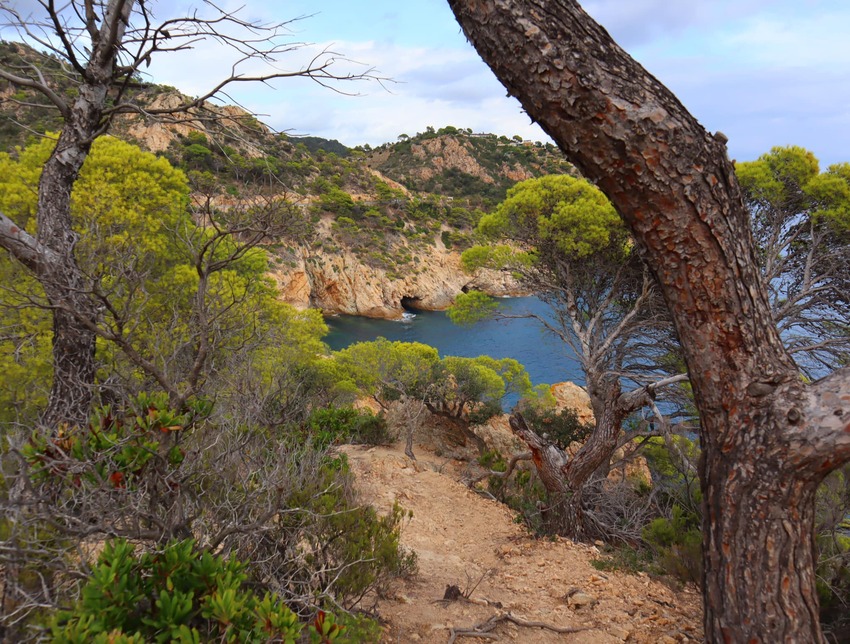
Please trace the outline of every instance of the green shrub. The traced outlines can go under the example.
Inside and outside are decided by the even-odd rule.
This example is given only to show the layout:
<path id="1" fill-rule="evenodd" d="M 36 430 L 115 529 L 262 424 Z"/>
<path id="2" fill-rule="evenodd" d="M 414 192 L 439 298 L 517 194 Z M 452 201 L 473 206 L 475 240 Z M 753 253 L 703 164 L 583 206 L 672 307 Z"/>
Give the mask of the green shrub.
<path id="1" fill-rule="evenodd" d="M 821 622 L 831 630 L 850 632 L 850 555 L 850 466 L 845 466 L 833 472 L 827 477 L 818 489 L 816 500 L 816 521 L 815 526 L 817 550 L 819 555 L 817 566 L 817 587 L 821 608 Z"/>
<path id="2" fill-rule="evenodd" d="M 413 574 L 416 569 L 416 553 L 405 552 L 400 545 L 400 534 L 403 522 L 412 516 L 396 503 L 387 516 L 379 516 L 373 507 L 356 505 L 347 493 L 347 487 L 338 485 L 340 480 L 350 479 L 350 469 L 346 458 L 342 456 L 326 461 L 309 483 L 305 481 L 301 490 L 295 492 L 289 503 L 300 510 L 281 517 L 279 527 L 284 531 L 296 529 L 307 520 L 313 524 L 309 531 L 304 531 L 299 545 L 307 565 L 306 571 L 311 575 L 310 584 L 316 587 L 330 590 L 337 604 L 349 609 L 356 605 L 371 591 L 381 596 L 392 579 Z"/>
<path id="3" fill-rule="evenodd" d="M 451 249 L 452 243 L 450 231 L 444 229 L 441 233 L 441 239 L 443 244 L 447 249 Z"/>
<path id="4" fill-rule="evenodd" d="M 571 443 L 576 442 L 584 443 L 595 428 L 592 424 L 580 422 L 576 410 L 569 408 L 565 408 L 559 411 L 549 407 L 538 408 L 534 405 L 523 406 L 522 412 L 527 424 L 539 435 L 546 435 L 549 441 L 553 443 L 563 450 L 567 449 Z"/>
<path id="5" fill-rule="evenodd" d="M 193 428 L 195 419 L 209 411 L 205 403 L 197 403 L 198 410 L 177 414 L 169 409 L 165 395 L 141 395 L 133 408 L 122 411 L 107 408 L 96 411 L 86 429 L 64 430 L 49 438 L 34 435 L 22 450 L 27 459 L 17 476 L 24 477 L 22 504 L 29 509 L 13 523 L 0 520 L 0 535 L 7 549 L 0 551 L 0 564 L 6 569 L 4 609 L 14 608 L 18 615 L 15 634 L 33 623 L 43 624 L 49 605 L 74 605 L 95 591 L 83 591 L 72 580 L 86 577 L 85 564 L 76 554 L 82 544 L 84 550 L 115 534 L 131 536 L 139 549 L 160 553 L 162 544 L 189 537 L 209 551 L 228 553 L 246 563 L 239 569 L 256 581 L 254 586 L 276 594 L 305 619 L 324 605 L 351 609 L 365 597 L 380 596 L 392 579 L 415 571 L 415 557 L 400 548 L 400 530 L 408 515 L 398 506 L 386 517 L 359 503 L 347 459 L 318 450 L 339 435 L 376 438 L 386 429 L 382 418 L 348 409 L 316 414 L 313 421 L 327 432 L 327 439 L 312 441 L 288 426 L 280 432 L 230 421 L 218 411 Z M 68 633 L 81 632 L 75 641 L 95 641 L 115 630 L 111 621 L 97 626 L 89 616 L 82 615 L 69 626 Z M 186 597 L 168 587 L 169 610 L 189 611 Z M 141 626 L 125 623 L 123 639 L 128 642 Z M 139 594 L 129 582 L 119 587 L 133 599 Z M 186 594 L 192 590 L 191 585 L 174 587 Z M 142 566 L 126 555 L 126 566 Z M 367 622 L 347 632 L 372 628 Z M 198 592 L 192 591 L 192 602 L 201 600 Z M 0 626 L 6 627 L 5 616 L 0 614 Z M 44 588 L 59 588 L 45 596 Z"/>
<path id="6" fill-rule="evenodd" d="M 86 428 L 60 428 L 54 438 L 35 431 L 22 449 L 22 453 L 30 468 L 30 474 L 35 482 L 56 485 L 63 481 L 78 488 L 84 484 L 97 487 L 107 482 L 113 489 L 133 488 L 153 466 L 164 476 L 182 463 L 185 453 L 176 440 L 178 434 L 209 414 L 212 405 L 206 400 L 190 401 L 191 408 L 185 413 L 176 413 L 171 409 L 166 394 L 150 394 L 141 393 L 132 403 L 132 407 L 122 414 L 107 406 L 94 410 Z"/>
<path id="7" fill-rule="evenodd" d="M 349 215 L 354 213 L 356 209 L 356 205 L 351 195 L 332 184 L 323 195 L 322 193 L 317 205 L 324 211 L 334 213 L 338 215 Z"/>
<path id="8" fill-rule="evenodd" d="M 276 641 L 294 643 L 303 629 L 297 617 L 277 596 L 267 593 L 260 600 L 249 587 L 244 565 L 231 558 L 226 559 L 197 549 L 193 540 L 173 541 L 161 549 L 136 555 L 136 547 L 121 538 L 107 541 L 82 590 L 80 599 L 71 610 L 58 612 L 50 622 L 52 641 L 58 644 L 80 644 L 94 641 L 123 642 L 171 641 L 191 643 L 203 641 L 222 641 L 255 642 Z"/>
<path id="9" fill-rule="evenodd" d="M 497 499 L 518 513 L 517 523 L 524 523 L 534 533 L 541 534 L 544 527 L 540 509 L 543 505 L 547 497 L 545 489 L 534 470 L 530 468 L 520 466 L 515 469 L 510 477 L 490 476 L 487 480 L 487 491 Z M 506 472 L 508 462 L 498 451 L 490 450 L 483 453 L 478 460 L 479 464 L 494 472 Z"/>
<path id="10" fill-rule="evenodd" d="M 369 411 L 355 409 L 350 406 L 335 407 L 331 406 L 313 411 L 307 421 L 307 427 L 310 435 L 310 439 L 316 448 L 323 449 L 333 444 L 347 443 L 375 445 L 388 444 L 393 440 L 388 430 L 386 420 L 383 415 L 375 415 Z"/>
<path id="11" fill-rule="evenodd" d="M 634 574 L 642 572 L 655 570 L 652 555 L 643 547 L 621 546 L 607 549 L 605 557 L 591 560 L 590 564 L 596 569 L 605 572 L 619 571 Z"/>
<path id="12" fill-rule="evenodd" d="M 671 518 L 664 517 L 656 518 L 643 528 L 642 537 L 652 548 L 663 571 L 684 581 L 699 582 L 702 576 L 702 538 L 699 515 L 684 510 L 680 505 L 673 505 Z"/>

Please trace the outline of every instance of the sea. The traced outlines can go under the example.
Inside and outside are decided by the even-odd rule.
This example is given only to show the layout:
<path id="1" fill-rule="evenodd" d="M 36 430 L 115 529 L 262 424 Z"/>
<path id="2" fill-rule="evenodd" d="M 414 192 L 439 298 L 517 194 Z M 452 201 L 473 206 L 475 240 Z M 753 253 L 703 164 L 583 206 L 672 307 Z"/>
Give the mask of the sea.
<path id="1" fill-rule="evenodd" d="M 449 356 L 472 357 L 487 355 L 497 359 L 512 358 L 523 364 L 534 384 L 569 381 L 584 385 L 583 374 L 572 350 L 537 320 L 528 318 L 488 319 L 469 326 L 459 326 L 452 323 L 445 312 L 411 310 L 407 310 L 402 320 L 396 321 L 341 315 L 325 318 L 331 332 L 323 339 L 333 350 L 340 350 L 356 342 L 371 341 L 381 337 L 392 341 L 419 342 L 435 347 L 442 357 Z M 552 320 L 551 308 L 538 298 L 533 297 L 499 298 L 501 314 L 514 316 L 532 313 Z M 507 410 L 516 403 L 516 396 L 506 396 L 502 404 Z"/>

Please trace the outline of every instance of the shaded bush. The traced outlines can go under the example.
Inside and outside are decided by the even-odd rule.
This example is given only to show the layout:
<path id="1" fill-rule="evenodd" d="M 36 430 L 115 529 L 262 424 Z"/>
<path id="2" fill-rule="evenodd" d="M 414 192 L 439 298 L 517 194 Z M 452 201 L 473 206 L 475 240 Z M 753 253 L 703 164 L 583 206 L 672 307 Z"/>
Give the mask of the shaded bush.
<path id="1" fill-rule="evenodd" d="M 659 517 L 650 522 L 642 531 L 643 538 L 655 553 L 657 563 L 664 572 L 684 581 L 699 583 L 702 577 L 702 537 L 699 515 L 685 511 L 680 505 L 674 505 L 671 517 Z"/>
<path id="2" fill-rule="evenodd" d="M 391 443 L 393 439 L 389 432 L 386 420 L 383 414 L 376 415 L 366 410 L 359 410 L 349 406 L 336 407 L 331 406 L 313 411 L 307 421 L 308 434 L 314 445 L 318 448 L 324 448 L 334 444 L 345 443 L 379 445 Z"/>
<path id="3" fill-rule="evenodd" d="M 487 478 L 487 490 L 493 497 L 502 502 L 518 513 L 518 522 L 524 522 L 534 534 L 542 534 L 544 527 L 544 522 L 541 512 L 547 498 L 546 491 L 534 469 L 530 467 L 517 467 L 509 477 L 492 475 Z M 478 463 L 484 467 L 494 472 L 505 473 L 509 462 L 498 452 L 494 450 L 488 450 L 479 457 Z"/>
<path id="4" fill-rule="evenodd" d="M 522 407 L 522 414 L 528 425 L 540 436 L 544 436 L 562 450 L 566 450 L 573 442 L 583 443 L 590 435 L 594 429 L 594 425 L 589 423 L 582 423 L 578 417 L 576 410 L 568 407 L 558 411 L 553 408 L 545 406 L 528 405 Z"/>

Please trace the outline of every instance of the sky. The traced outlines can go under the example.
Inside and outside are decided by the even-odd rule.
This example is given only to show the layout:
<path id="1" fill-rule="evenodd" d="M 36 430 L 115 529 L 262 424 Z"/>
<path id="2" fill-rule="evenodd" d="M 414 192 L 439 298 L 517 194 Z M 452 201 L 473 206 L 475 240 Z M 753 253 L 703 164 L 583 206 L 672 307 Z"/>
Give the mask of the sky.
<path id="1" fill-rule="evenodd" d="M 850 160 L 850 2 L 842 0 L 586 0 L 583 5 L 633 57 L 671 89 L 707 129 L 726 133 L 731 158 L 750 161 L 777 145 L 800 145 L 814 152 L 824 165 Z M 219 5 L 232 10 L 245 4 L 241 17 L 269 22 L 289 21 L 290 43 L 304 43 L 279 60 L 278 67 L 295 71 L 320 51 L 338 52 L 337 73 L 367 73 L 387 80 L 337 83 L 333 90 L 306 79 L 284 79 L 269 87 L 239 84 L 230 90 L 230 99 L 259 114 L 260 119 L 279 131 L 336 139 L 349 146 L 368 143 L 373 146 L 434 127 L 449 125 L 534 140 L 549 140 L 502 87 L 463 36 L 445 0 L 222 0 Z M 174 86 L 187 94 L 199 95 L 229 72 L 235 53 L 220 45 L 199 45 L 194 51 L 155 58 L 146 72 L 157 82 Z M 160 18 L 173 16 L 180 5 L 199 7 L 201 3 L 175 0 L 153 4 Z M 34 0 L 12 0 L 13 5 L 25 6 Z"/>

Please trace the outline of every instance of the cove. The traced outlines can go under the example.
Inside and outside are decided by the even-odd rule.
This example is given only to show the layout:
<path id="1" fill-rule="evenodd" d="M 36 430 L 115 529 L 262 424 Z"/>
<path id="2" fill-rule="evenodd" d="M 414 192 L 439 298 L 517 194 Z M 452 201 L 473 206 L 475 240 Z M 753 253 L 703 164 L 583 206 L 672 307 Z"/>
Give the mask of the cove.
<path id="1" fill-rule="evenodd" d="M 334 350 L 339 350 L 357 342 L 372 341 L 381 336 L 392 341 L 419 342 L 435 347 L 442 357 L 451 355 L 465 357 L 490 356 L 497 359 L 514 358 L 524 365 L 534 384 L 570 381 L 584 385 L 583 373 L 570 348 L 549 332 L 536 320 L 519 318 L 486 320 L 467 327 L 458 326 L 452 323 L 445 312 L 410 310 L 403 321 L 393 321 L 355 316 L 342 315 L 325 318 L 330 331 L 323 340 Z M 530 312 L 552 320 L 551 308 L 536 297 L 499 298 L 500 310 L 505 315 L 520 315 Z M 504 401 L 506 407 L 512 406 L 517 401 L 515 396 Z"/>

